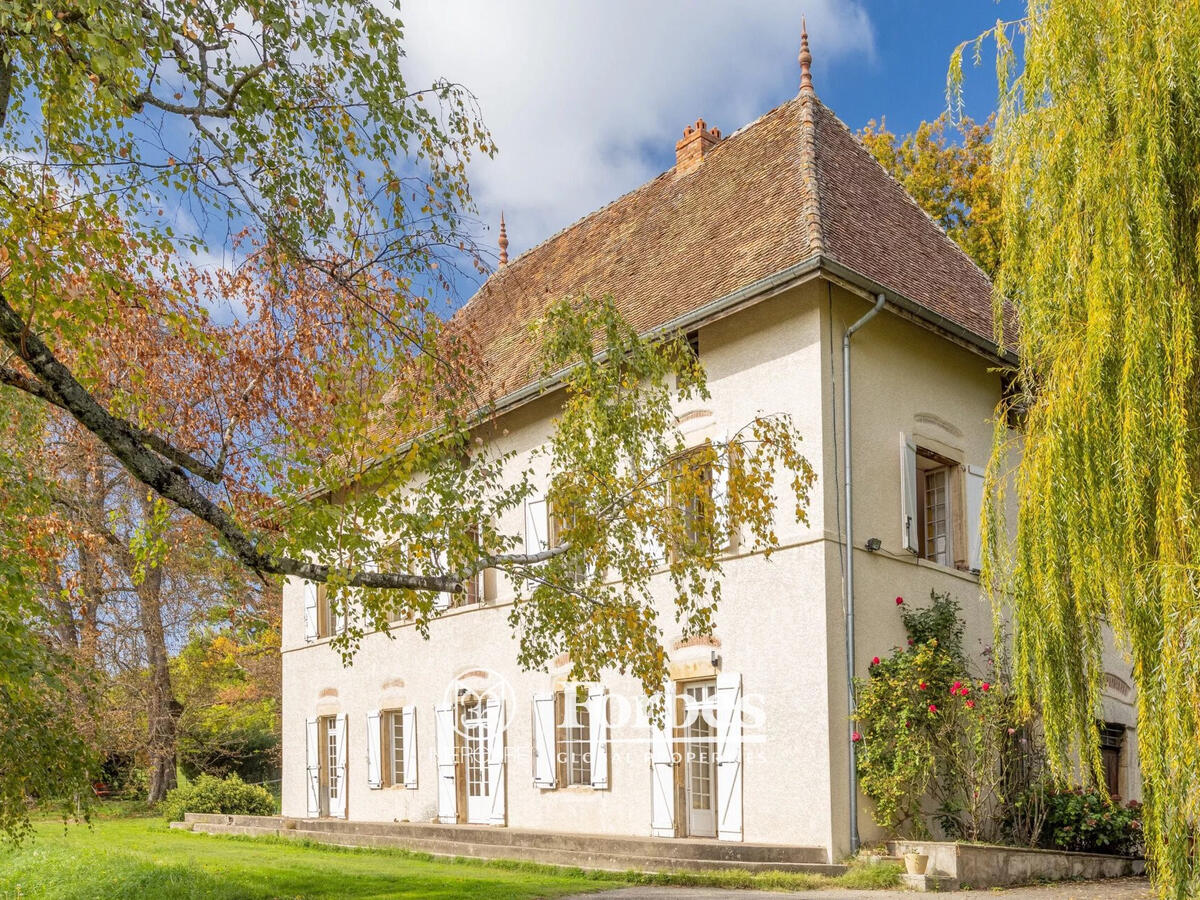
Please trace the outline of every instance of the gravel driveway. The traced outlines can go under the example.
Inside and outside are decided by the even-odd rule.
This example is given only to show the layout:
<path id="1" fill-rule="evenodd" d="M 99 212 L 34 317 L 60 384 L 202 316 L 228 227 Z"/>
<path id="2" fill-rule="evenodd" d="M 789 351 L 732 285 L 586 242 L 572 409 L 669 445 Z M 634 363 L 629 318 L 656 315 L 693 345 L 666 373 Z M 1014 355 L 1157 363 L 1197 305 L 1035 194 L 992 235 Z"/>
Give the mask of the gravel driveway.
<path id="1" fill-rule="evenodd" d="M 1003 900 L 1150 900 L 1152 895 L 1147 881 L 1143 878 L 1115 879 L 1098 882 L 1078 882 L 1063 884 L 970 892 L 955 891 L 935 895 L 941 897 L 973 898 L 977 900 L 993 897 Z M 729 890 L 700 888 L 632 887 L 619 890 L 577 895 L 566 900 L 583 900 L 587 898 L 604 898 L 608 900 L 733 900 L 780 900 L 781 894 L 776 892 Z M 849 890 L 813 890 L 796 894 L 806 900 L 914 900 L 916 893 L 900 891 Z"/>

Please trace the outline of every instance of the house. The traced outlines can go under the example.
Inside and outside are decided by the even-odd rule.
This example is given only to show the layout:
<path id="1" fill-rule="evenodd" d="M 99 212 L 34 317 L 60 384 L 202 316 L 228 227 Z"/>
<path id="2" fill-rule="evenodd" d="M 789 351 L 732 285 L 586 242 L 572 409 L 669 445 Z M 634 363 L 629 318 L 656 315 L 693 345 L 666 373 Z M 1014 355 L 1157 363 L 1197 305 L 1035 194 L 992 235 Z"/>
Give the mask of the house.
<path id="1" fill-rule="evenodd" d="M 541 672 L 521 671 L 507 618 L 513 590 L 503 576 L 489 570 L 431 624 L 428 641 L 403 621 L 366 639 L 348 668 L 327 641 L 339 626 L 316 586 L 292 580 L 285 588 L 283 611 L 283 815 L 298 818 L 332 817 L 361 822 L 437 822 L 557 832 L 782 844 L 814 849 L 825 862 L 842 858 L 853 842 L 846 648 L 851 645 L 855 674 L 904 639 L 893 601 L 947 591 L 964 605 L 969 643 L 991 640 L 991 613 L 979 587 L 979 504 L 1006 354 L 994 341 L 990 281 L 884 171 L 814 91 L 805 37 L 799 95 L 727 137 L 701 120 L 684 129 L 673 168 L 500 267 L 456 317 L 481 341 L 499 402 L 493 441 L 522 457 L 548 440 L 556 399 L 531 381 L 532 343 L 525 328 L 548 302 L 571 293 L 612 293 L 640 331 L 689 333 L 708 374 L 711 399 L 676 410 L 680 426 L 697 444 L 736 429 L 759 411 L 791 414 L 818 477 L 806 525 L 780 510 L 779 549 L 767 560 L 731 539 L 716 628 L 699 640 L 669 633 L 671 721 L 662 729 L 638 712 L 639 685 L 614 673 L 583 689 L 568 683 L 569 659 Z M 1113 653 L 1105 711 L 1111 785 L 1126 798 L 1139 796 L 1130 667 Z M 548 528 L 545 504 L 534 501 L 500 526 L 536 545 Z M 853 323 L 851 406 L 846 403 L 842 340 Z M 846 460 L 853 465 L 853 532 L 847 549 Z M 865 806 L 856 821 L 863 840 L 878 837 Z M 855 634 L 848 642 L 847 583 L 852 574 Z M 844 415 L 850 408 L 852 443 L 847 444 Z"/>

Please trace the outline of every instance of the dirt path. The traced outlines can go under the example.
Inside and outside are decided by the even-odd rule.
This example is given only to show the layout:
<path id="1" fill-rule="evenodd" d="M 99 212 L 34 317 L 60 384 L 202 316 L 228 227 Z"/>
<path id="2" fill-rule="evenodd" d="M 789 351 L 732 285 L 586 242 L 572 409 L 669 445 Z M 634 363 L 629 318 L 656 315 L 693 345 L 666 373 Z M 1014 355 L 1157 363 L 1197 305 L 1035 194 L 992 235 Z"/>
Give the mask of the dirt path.
<path id="1" fill-rule="evenodd" d="M 936 895 L 942 897 L 973 898 L 977 900 L 994 897 L 1000 900 L 1150 900 L 1152 894 L 1145 878 L 1115 879 L 1098 882 L 1074 883 L 972 892 L 949 892 Z M 727 890 L 700 888 L 632 887 L 624 889 L 583 895 L 567 899 L 602 898 L 606 900 L 719 900 L 779 900 L 782 894 L 774 892 Z M 806 900 L 914 900 L 916 893 L 901 891 L 834 890 L 814 890 L 798 894 Z"/>

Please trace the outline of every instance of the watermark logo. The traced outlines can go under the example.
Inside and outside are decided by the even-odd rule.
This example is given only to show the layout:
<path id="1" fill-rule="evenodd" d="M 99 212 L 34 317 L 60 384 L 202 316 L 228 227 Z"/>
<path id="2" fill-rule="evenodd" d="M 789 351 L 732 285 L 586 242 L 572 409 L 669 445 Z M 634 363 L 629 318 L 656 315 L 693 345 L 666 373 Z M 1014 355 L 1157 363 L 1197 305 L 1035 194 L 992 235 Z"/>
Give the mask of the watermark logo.
<path id="1" fill-rule="evenodd" d="M 556 689 L 557 702 L 549 702 L 552 695 L 542 694 L 548 702 L 534 705 L 532 696 L 520 698 L 510 682 L 496 670 L 475 668 L 459 672 L 446 684 L 441 703 L 455 710 L 454 728 L 461 737 L 479 737 L 481 727 L 490 734 L 505 731 L 523 713 L 534 719 L 549 717 L 550 722 L 532 721 L 534 729 L 550 727 L 555 735 L 578 734 L 584 729 L 605 735 L 607 744 L 648 744 L 665 734 L 672 744 L 697 745 L 726 743 L 760 743 L 766 740 L 766 711 L 762 695 L 737 693 L 736 697 L 722 697 L 714 690 L 688 690 L 685 684 L 681 692 L 649 697 L 640 692 L 612 691 L 600 682 L 565 682 Z"/>
<path id="2" fill-rule="evenodd" d="M 461 737 L 477 737 L 481 726 L 485 725 L 490 734 L 494 729 L 502 733 L 506 731 L 517 707 L 516 694 L 511 684 L 499 673 L 490 669 L 473 668 L 456 674 L 448 683 L 443 693 L 442 705 L 455 709 L 454 728 Z"/>

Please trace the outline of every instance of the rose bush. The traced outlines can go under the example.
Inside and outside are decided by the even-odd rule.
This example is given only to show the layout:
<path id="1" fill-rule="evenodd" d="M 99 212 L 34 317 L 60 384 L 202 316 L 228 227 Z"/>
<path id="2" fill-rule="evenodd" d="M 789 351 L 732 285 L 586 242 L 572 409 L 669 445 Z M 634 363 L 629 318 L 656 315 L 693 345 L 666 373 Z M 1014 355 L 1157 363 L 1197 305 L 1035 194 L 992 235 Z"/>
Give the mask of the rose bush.
<path id="1" fill-rule="evenodd" d="M 927 803 L 945 835 L 962 840 L 1035 842 L 1045 813 L 1040 801 L 1041 767 L 1028 762 L 1038 754 L 1028 723 L 1021 721 L 989 653 L 984 653 L 984 676 L 973 675 L 963 649 L 963 626 L 958 603 L 947 594 L 933 593 L 929 607 L 919 608 L 897 602 L 908 639 L 906 648 L 895 648 L 887 659 L 872 658 L 869 678 L 857 680 L 857 763 L 861 789 L 873 801 L 875 820 L 892 835 L 926 838 L 931 832 L 924 810 Z"/>

